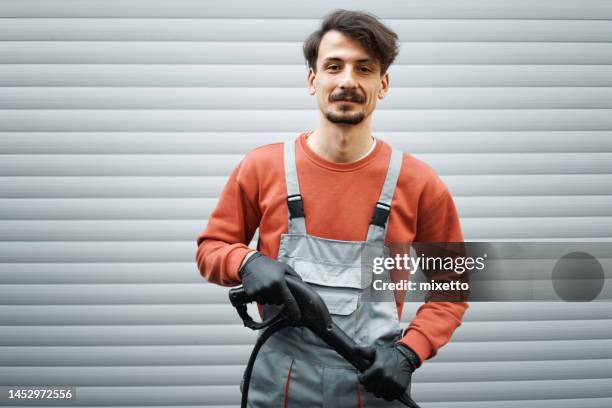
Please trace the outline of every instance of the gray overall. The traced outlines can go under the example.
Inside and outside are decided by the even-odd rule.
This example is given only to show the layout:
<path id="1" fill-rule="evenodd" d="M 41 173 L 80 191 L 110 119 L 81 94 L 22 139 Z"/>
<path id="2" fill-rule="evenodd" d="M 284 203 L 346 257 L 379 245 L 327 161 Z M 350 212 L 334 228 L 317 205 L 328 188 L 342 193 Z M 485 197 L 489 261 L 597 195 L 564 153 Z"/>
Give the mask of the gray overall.
<path id="1" fill-rule="evenodd" d="M 302 279 L 320 294 L 327 306 L 335 323 L 360 345 L 393 345 L 401 336 L 396 304 L 392 294 L 387 293 L 384 301 L 363 301 L 372 298 L 371 272 L 367 272 L 365 280 L 362 276 L 362 253 L 367 245 L 369 253 L 378 250 L 380 256 L 386 255 L 383 244 L 386 233 L 386 224 L 402 160 L 402 152 L 393 150 L 386 177 L 378 202 L 374 207 L 366 241 L 346 241 L 327 239 L 308 235 L 305 228 L 305 221 L 295 162 L 294 140 L 284 144 L 284 159 L 289 211 L 288 233 L 281 236 L 278 260 L 292 266 Z M 255 362 L 250 385 L 248 406 L 254 408 L 291 407 L 325 408 L 348 407 L 403 407 L 398 401 L 390 402 L 377 398 L 358 383 L 357 370 L 306 328 L 289 327 L 277 332 L 264 344 Z M 265 305 L 264 319 L 277 311 L 276 306 Z M 387 272 L 384 280 L 389 279 Z"/>

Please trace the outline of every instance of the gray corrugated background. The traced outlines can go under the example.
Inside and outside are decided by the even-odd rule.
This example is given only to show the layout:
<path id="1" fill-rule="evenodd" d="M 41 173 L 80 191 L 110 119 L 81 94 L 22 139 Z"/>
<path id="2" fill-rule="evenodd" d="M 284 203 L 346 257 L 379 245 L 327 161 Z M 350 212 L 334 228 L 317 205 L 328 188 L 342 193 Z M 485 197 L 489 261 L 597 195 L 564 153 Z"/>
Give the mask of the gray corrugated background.
<path id="1" fill-rule="evenodd" d="M 255 335 L 242 327 L 226 300 L 226 289 L 204 283 L 194 263 L 195 237 L 202 230 L 231 169 L 254 146 L 290 138 L 316 124 L 316 106 L 305 90 L 305 70 L 300 52 L 301 42 L 331 6 L 370 10 L 398 31 L 403 45 L 396 65 L 390 69 L 392 90 L 375 115 L 374 130 L 383 139 L 431 164 L 452 190 L 467 240 L 612 240 L 612 2 L 589 0 L 372 1 L 328 2 L 118 0 L 0 0 L 0 375 L 0 385 L 76 385 L 80 406 L 237 407 L 239 399 L 238 383 Z M 426 408 L 542 407 L 612 407 L 612 303 L 485 303 L 473 304 L 452 342 L 415 375 L 414 396 Z M 403 319 L 407 325 L 417 305 L 408 305 Z"/>

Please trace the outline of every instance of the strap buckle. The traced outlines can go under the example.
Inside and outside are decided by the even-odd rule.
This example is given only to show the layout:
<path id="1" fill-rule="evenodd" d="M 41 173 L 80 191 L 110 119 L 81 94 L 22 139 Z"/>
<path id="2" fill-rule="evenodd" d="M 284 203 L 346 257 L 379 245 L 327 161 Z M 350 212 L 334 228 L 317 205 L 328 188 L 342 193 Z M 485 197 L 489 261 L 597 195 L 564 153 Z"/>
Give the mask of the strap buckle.
<path id="1" fill-rule="evenodd" d="M 377 202 L 374 209 L 370 223 L 371 224 L 379 226 L 383 228 L 385 227 L 390 212 L 391 206 L 384 203 Z"/>
<path id="2" fill-rule="evenodd" d="M 296 218 L 305 217 L 303 202 L 301 194 L 294 194 L 287 197 L 287 203 L 289 211 L 290 217 L 291 219 Z"/>

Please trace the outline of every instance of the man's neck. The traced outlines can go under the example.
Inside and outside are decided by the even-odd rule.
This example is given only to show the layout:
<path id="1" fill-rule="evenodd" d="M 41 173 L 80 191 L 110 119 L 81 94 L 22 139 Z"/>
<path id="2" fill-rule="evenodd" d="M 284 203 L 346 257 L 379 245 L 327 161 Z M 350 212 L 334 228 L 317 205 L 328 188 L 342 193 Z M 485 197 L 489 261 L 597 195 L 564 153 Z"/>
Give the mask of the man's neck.
<path id="1" fill-rule="evenodd" d="M 316 154 L 326 160 L 337 163 L 348 163 L 353 162 L 363 157 L 370 149 L 374 141 L 371 135 L 370 126 L 358 126 L 346 125 L 340 126 L 333 124 L 330 126 L 320 126 L 313 132 L 308 135 L 308 145 Z"/>

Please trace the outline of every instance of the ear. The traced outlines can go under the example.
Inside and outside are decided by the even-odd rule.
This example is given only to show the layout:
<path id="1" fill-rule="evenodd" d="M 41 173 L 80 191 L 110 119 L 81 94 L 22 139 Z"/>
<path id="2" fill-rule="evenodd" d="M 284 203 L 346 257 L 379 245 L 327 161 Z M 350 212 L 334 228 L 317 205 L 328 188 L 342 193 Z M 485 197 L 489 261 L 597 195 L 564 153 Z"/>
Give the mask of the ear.
<path id="1" fill-rule="evenodd" d="M 312 68 L 309 68 L 307 76 L 308 93 L 313 96 L 316 92 L 316 90 L 314 84 L 315 79 L 316 75 Z"/>
<path id="2" fill-rule="evenodd" d="M 389 75 L 387 71 L 381 78 L 381 87 L 379 91 L 377 96 L 380 100 L 384 99 L 389 88 Z"/>

